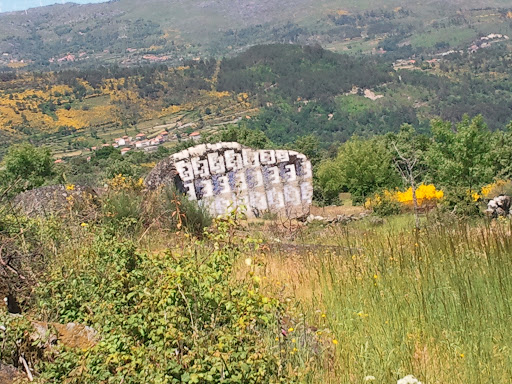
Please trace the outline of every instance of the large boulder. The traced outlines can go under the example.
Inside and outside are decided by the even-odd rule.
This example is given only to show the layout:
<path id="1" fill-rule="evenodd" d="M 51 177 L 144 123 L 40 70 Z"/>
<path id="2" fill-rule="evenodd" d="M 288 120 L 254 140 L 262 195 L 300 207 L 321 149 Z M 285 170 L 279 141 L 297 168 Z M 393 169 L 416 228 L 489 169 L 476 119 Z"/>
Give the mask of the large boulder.
<path id="1" fill-rule="evenodd" d="M 243 206 L 248 217 L 261 217 L 266 213 L 288 218 L 298 218 L 308 216 L 311 204 L 313 192 L 312 181 L 312 167 L 310 161 L 304 155 L 294 151 L 284 150 L 256 150 L 231 142 L 229 143 L 205 144 L 196 146 L 175 154 L 159 163 L 146 178 L 145 183 L 149 189 L 155 189 L 163 185 L 173 184 L 188 195 L 189 199 L 197 201 L 204 206 L 214 215 L 221 215 L 236 207 Z"/>
<path id="2" fill-rule="evenodd" d="M 96 191 L 90 187 L 75 185 L 56 185 L 54 186 L 47 186 L 38 188 L 24 192 L 16 196 L 13 200 L 13 204 L 15 208 L 19 209 L 29 216 L 56 215 L 64 215 L 72 211 L 81 213 L 82 215 L 87 216 L 94 212 L 98 206 Z"/>
<path id="3" fill-rule="evenodd" d="M 20 381 L 23 376 L 18 370 L 11 366 L 2 364 L 1 360 L 0 363 L 0 384 L 13 384 Z"/>
<path id="4" fill-rule="evenodd" d="M 511 214 L 512 200 L 510 196 L 500 195 L 489 201 L 488 204 L 487 210 L 485 211 L 487 215 L 494 218 L 507 216 Z"/>

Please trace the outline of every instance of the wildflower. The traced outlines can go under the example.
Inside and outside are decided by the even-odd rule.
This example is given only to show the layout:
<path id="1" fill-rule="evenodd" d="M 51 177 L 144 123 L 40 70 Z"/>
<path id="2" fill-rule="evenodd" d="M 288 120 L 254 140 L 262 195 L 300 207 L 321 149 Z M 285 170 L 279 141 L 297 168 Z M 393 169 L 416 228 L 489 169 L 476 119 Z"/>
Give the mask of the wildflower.
<path id="1" fill-rule="evenodd" d="M 82 224 L 81 222 L 81 227 L 88 227 L 88 224 L 84 222 Z"/>
<path id="2" fill-rule="evenodd" d="M 465 356 L 464 353 L 461 353 L 459 356 L 462 358 L 466 357 Z"/>
<path id="3" fill-rule="evenodd" d="M 378 275 L 376 273 L 373 277 L 374 279 L 378 279 Z"/>
<path id="4" fill-rule="evenodd" d="M 322 313 L 321 317 L 324 318 L 326 318 L 326 314 L 324 313 Z"/>
<path id="5" fill-rule="evenodd" d="M 251 258 L 247 258 L 245 259 L 245 263 L 247 266 L 251 266 L 252 262 L 252 259 Z"/>
<path id="6" fill-rule="evenodd" d="M 294 338 L 290 341 L 292 341 L 292 343 L 296 343 L 296 339 Z"/>
<path id="7" fill-rule="evenodd" d="M 288 329 L 288 332 L 293 332 L 294 330 L 294 328 L 292 327 Z"/>
<path id="8" fill-rule="evenodd" d="M 332 342 L 335 346 L 336 345 L 338 344 L 338 340 L 337 339 L 333 339 Z"/>
<path id="9" fill-rule="evenodd" d="M 366 376 L 364 379 L 365 382 L 377 380 L 376 379 L 375 377 L 370 375 L 371 376 Z"/>
<path id="10" fill-rule="evenodd" d="M 75 185 L 71 184 L 66 186 L 66 190 L 71 191 L 75 190 Z"/>
<path id="11" fill-rule="evenodd" d="M 421 382 L 412 375 L 408 375 L 403 378 L 398 380 L 397 383 L 398 384 L 422 384 Z"/>

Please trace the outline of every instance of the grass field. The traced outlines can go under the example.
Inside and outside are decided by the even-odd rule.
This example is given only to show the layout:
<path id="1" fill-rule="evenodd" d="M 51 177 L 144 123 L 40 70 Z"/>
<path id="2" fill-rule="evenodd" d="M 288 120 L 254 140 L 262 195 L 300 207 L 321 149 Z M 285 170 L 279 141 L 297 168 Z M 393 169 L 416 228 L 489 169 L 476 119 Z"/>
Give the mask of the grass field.
<path id="1" fill-rule="evenodd" d="M 512 318 L 512 282 L 509 277 L 512 270 L 511 222 L 475 223 L 425 221 L 423 230 L 417 234 L 410 230 L 413 226 L 412 217 L 405 216 L 391 219 L 381 226 L 372 226 L 367 222 L 359 222 L 343 227 L 309 229 L 298 237 L 302 240 L 290 251 L 275 251 L 267 255 L 266 275 L 272 286 L 286 287 L 285 293 L 296 300 L 297 311 L 308 325 L 314 326 L 335 344 L 335 352 L 314 369 L 310 382 L 346 383 L 363 383 L 366 376 L 374 376 L 377 383 L 391 383 L 411 373 L 424 383 L 509 383 L 512 376 L 512 331 L 509 325 Z"/>

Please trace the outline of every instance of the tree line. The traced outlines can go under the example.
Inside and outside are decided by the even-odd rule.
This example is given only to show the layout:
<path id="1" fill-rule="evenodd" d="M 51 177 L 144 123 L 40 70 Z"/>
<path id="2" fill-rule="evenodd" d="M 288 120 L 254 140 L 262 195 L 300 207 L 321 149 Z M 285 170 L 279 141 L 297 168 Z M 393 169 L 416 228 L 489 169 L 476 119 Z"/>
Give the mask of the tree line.
<path id="1" fill-rule="evenodd" d="M 473 193 L 494 180 L 512 178 L 512 123 L 508 124 L 505 130 L 491 131 L 480 115 L 470 119 L 466 114 L 460 123 L 453 125 L 449 122 L 439 119 L 432 120 L 428 134 L 420 133 L 412 125 L 404 124 L 397 133 L 390 133 L 369 138 L 354 137 L 340 146 L 335 157 L 322 160 L 316 165 L 317 198 L 327 204 L 335 203 L 342 192 L 350 192 L 355 203 L 361 203 L 374 194 L 385 189 L 391 190 L 424 183 L 433 184 L 444 189 L 448 195 L 457 195 L 459 200 L 471 201 Z"/>

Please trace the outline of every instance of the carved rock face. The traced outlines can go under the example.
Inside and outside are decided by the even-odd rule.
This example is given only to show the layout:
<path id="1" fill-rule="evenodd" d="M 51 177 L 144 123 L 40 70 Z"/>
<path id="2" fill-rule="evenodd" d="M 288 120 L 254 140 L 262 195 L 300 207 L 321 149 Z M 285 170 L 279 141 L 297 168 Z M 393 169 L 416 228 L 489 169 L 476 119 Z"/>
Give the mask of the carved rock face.
<path id="1" fill-rule="evenodd" d="M 312 167 L 310 161 L 303 155 L 293 151 L 283 150 L 254 150 L 235 143 L 203 144 L 180 152 L 160 162 L 146 178 L 146 185 L 151 189 L 173 182 L 193 200 L 197 200 L 215 215 L 221 215 L 238 206 L 245 206 L 247 217 L 260 217 L 266 213 L 275 214 L 282 217 L 295 218 L 308 216 L 313 194 L 312 181 Z"/>

